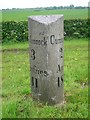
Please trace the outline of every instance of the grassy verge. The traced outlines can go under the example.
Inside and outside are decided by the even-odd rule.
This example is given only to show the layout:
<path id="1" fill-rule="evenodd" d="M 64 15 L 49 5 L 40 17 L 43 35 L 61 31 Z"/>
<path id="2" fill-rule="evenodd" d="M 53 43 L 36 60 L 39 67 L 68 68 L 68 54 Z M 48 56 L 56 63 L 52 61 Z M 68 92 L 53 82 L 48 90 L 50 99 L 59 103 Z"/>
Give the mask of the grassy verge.
<path id="1" fill-rule="evenodd" d="M 3 43 L 2 48 L 2 50 L 6 50 L 5 49 L 7 50 L 10 49 L 28 49 L 29 47 L 29 42 L 27 41 L 25 42 L 15 42 Z M 78 47 L 80 43 L 81 46 L 86 45 L 87 45 L 87 42 L 85 41 L 88 41 L 88 38 L 76 39 L 69 38 L 71 39 L 65 38 L 64 42 L 65 40 L 64 44 L 65 42 L 65 47 L 72 46 L 70 47 L 77 46 Z M 83 42 L 82 43 L 82 41 L 83 41 Z M 77 42 L 78 42 L 78 43 L 77 44 Z M 69 43 L 69 44 L 68 45 L 68 43 Z"/>
<path id="2" fill-rule="evenodd" d="M 28 9 L 24 9 L 20 10 L 8 10 L 2 11 L 2 20 L 5 21 L 23 21 L 28 20 L 28 16 L 35 15 L 43 15 L 58 14 L 63 14 L 65 19 L 76 19 L 74 18 L 79 19 L 87 19 L 88 17 L 88 9 L 71 9 L 57 10 L 41 10 L 37 11 Z"/>
<path id="3" fill-rule="evenodd" d="M 2 50 L 4 50 L 7 49 L 5 50 L 10 49 L 28 49 L 29 47 L 29 42 L 28 41 L 26 42 L 13 42 L 7 43 L 3 43 Z"/>
<path id="4" fill-rule="evenodd" d="M 3 88 L 2 97 L 3 101 L 2 105 L 3 109 L 3 118 L 87 118 L 88 116 L 88 88 L 87 84 L 88 76 L 88 43 L 86 39 L 84 40 L 77 40 L 65 41 L 64 44 L 64 91 L 65 101 L 66 101 L 65 105 L 61 107 L 57 107 L 51 106 L 43 105 L 32 100 L 31 94 L 30 83 L 30 72 L 29 55 L 28 50 L 24 50 L 28 48 L 28 42 L 24 43 L 8 44 L 9 45 L 5 44 L 3 46 L 3 56 L 2 54 L 3 60 L 3 67 L 2 80 Z M 17 49 L 25 49 L 23 50 L 15 50 Z M 10 49 L 10 51 L 7 50 Z"/>

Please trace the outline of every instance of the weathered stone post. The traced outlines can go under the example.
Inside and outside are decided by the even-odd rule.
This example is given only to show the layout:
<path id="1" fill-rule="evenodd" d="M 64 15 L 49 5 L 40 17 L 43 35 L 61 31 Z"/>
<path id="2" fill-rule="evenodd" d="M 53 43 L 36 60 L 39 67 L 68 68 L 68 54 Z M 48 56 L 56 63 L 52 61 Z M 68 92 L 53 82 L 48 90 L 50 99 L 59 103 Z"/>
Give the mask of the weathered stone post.
<path id="1" fill-rule="evenodd" d="M 63 44 L 64 38 L 63 33 L 64 35 L 63 24 L 63 15 L 50 15 L 46 16 L 31 16 L 28 18 L 29 32 L 30 50 L 30 66 L 31 76 L 31 86 L 32 94 L 33 98 L 40 100 L 45 103 L 54 104 L 58 104 L 63 102 L 63 63 Z"/>

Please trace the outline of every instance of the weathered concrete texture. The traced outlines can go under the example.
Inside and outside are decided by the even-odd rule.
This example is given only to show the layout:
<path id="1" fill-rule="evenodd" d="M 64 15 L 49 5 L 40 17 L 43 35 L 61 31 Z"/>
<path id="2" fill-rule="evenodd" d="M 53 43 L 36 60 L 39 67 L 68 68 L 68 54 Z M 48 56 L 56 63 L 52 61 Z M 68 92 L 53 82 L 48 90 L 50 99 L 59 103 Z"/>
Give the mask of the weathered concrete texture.
<path id="1" fill-rule="evenodd" d="M 32 16 L 28 18 L 29 32 L 30 50 L 30 60 L 31 82 L 31 86 L 33 98 L 38 99 L 45 103 L 54 104 L 62 103 L 63 101 L 63 40 L 63 30 L 63 15 L 51 15 L 49 16 Z"/>

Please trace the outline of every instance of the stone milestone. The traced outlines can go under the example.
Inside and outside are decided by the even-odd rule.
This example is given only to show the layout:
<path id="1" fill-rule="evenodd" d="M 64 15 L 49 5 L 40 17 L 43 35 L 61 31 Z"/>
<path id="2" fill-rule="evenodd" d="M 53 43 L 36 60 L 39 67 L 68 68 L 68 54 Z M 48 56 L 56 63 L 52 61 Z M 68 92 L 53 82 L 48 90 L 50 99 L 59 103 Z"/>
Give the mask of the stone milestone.
<path id="1" fill-rule="evenodd" d="M 30 50 L 30 69 L 31 85 L 32 95 L 34 99 L 42 101 L 43 103 L 47 103 L 52 105 L 62 103 L 64 98 L 63 94 L 63 44 L 64 40 L 63 19 L 63 15 L 49 15 L 45 16 L 32 16 L 28 17 L 29 36 Z"/>

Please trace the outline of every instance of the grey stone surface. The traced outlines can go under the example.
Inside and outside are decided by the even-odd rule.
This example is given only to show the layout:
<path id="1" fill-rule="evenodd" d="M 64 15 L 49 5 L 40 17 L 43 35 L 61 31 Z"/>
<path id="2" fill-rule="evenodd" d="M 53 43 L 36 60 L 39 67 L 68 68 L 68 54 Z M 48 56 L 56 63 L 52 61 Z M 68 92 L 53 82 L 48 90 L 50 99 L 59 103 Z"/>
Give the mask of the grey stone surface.
<path id="1" fill-rule="evenodd" d="M 30 67 L 31 85 L 32 95 L 34 99 L 40 100 L 45 103 L 54 104 L 58 104 L 63 102 L 63 63 L 63 40 L 64 42 L 63 36 L 64 32 L 63 27 L 63 15 L 49 15 L 47 16 L 32 16 L 28 17 L 29 36 L 30 50 Z"/>

